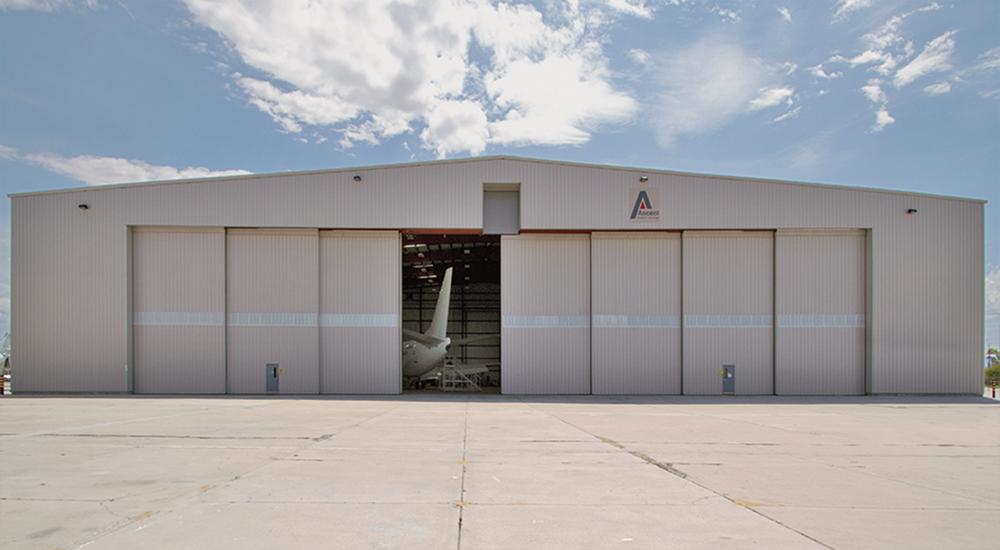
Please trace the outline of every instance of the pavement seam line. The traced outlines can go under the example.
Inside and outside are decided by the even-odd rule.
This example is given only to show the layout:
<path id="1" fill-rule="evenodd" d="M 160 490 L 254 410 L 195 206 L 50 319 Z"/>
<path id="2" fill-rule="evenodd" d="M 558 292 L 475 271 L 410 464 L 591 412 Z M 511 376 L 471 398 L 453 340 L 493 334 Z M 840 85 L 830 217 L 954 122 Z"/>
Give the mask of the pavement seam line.
<path id="1" fill-rule="evenodd" d="M 465 482 L 468 463 L 467 456 L 468 423 L 469 417 L 469 405 L 470 401 L 467 399 L 465 405 L 465 414 L 463 432 L 463 450 L 461 463 L 462 467 L 461 488 L 459 501 L 457 504 L 459 511 L 457 538 L 457 550 L 461 550 L 461 539 L 463 526 L 464 508 L 468 504 L 465 499 Z"/>
<path id="2" fill-rule="evenodd" d="M 836 550 L 835 548 L 822 542 L 767 515 L 751 507 L 734 500 L 726 495 L 702 484 L 681 473 L 662 467 L 659 462 L 654 461 L 646 455 L 630 451 L 623 445 L 613 440 L 592 433 L 566 420 L 533 405 L 529 404 L 534 409 L 571 427 L 617 448 L 632 455 L 680 477 L 686 481 L 704 489 L 781 527 L 798 534 L 803 537 L 831 550 Z"/>

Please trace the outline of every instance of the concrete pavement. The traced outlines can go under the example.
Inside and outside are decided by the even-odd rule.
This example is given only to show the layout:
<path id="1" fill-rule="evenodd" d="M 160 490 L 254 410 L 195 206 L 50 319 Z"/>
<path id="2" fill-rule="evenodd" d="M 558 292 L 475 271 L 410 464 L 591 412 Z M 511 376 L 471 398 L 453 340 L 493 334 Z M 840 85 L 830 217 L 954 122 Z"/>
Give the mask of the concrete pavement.
<path id="1" fill-rule="evenodd" d="M 435 549 L 566 548 L 797 548 L 998 548 L 1000 517 L 1000 402 L 979 397 L 731 398 L 444 395 L 423 392 L 389 397 L 58 397 L 6 396 L 0 399 L 0 547 L 21 549 L 216 548 L 431 548 Z"/>

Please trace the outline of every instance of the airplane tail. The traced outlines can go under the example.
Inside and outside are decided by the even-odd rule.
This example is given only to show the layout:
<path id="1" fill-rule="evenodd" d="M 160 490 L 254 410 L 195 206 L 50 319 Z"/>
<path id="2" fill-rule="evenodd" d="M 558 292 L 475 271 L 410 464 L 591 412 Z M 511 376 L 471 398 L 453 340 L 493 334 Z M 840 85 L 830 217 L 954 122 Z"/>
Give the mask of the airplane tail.
<path id="1" fill-rule="evenodd" d="M 449 267 L 445 272 L 440 292 L 431 324 L 428 330 L 425 334 L 431 336 L 442 339 L 446 338 L 448 317 L 450 302 L 450 297 L 452 278 L 452 268 Z"/>

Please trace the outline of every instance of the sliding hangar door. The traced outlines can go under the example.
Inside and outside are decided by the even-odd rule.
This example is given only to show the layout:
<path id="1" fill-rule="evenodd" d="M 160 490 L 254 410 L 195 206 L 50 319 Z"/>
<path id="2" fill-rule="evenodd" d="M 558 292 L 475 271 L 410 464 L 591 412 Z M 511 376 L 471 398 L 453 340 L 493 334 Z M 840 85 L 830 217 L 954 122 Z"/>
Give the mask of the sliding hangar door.
<path id="1" fill-rule="evenodd" d="M 294 394 L 339 393 L 398 393 L 400 389 L 400 249 L 398 233 L 304 229 L 138 228 L 133 228 L 133 326 L 134 386 L 136 393 L 254 394 L 270 392 Z"/>
<path id="2" fill-rule="evenodd" d="M 863 231 L 687 231 L 683 232 L 625 232 L 559 235 L 534 234 L 502 237 L 502 279 L 501 283 L 503 393 L 714 395 L 724 393 L 724 376 L 732 376 L 733 393 L 747 395 L 841 395 L 865 393 L 865 236 Z"/>
<path id="3" fill-rule="evenodd" d="M 865 392 L 865 234 L 860 231 L 688 231 L 504 235 L 501 240 L 501 322 L 502 390 L 509 394 L 609 394 L 710 395 L 723 393 L 724 366 L 731 366 L 735 394 L 839 395 Z M 399 393 L 402 382 L 400 371 L 401 249 L 399 233 L 292 229 L 146 228 L 133 228 L 133 374 L 136 393 Z"/>

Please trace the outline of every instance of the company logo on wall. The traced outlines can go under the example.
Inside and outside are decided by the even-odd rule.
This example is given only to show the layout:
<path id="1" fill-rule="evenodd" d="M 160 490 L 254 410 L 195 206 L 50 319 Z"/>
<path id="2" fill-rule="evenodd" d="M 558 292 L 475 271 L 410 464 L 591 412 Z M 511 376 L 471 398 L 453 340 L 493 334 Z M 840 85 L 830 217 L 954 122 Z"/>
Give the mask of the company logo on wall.
<path id="1" fill-rule="evenodd" d="M 631 213 L 629 219 L 630 222 L 658 222 L 660 214 L 659 189 L 639 189 L 630 189 L 629 196 L 629 204 L 631 209 Z"/>

